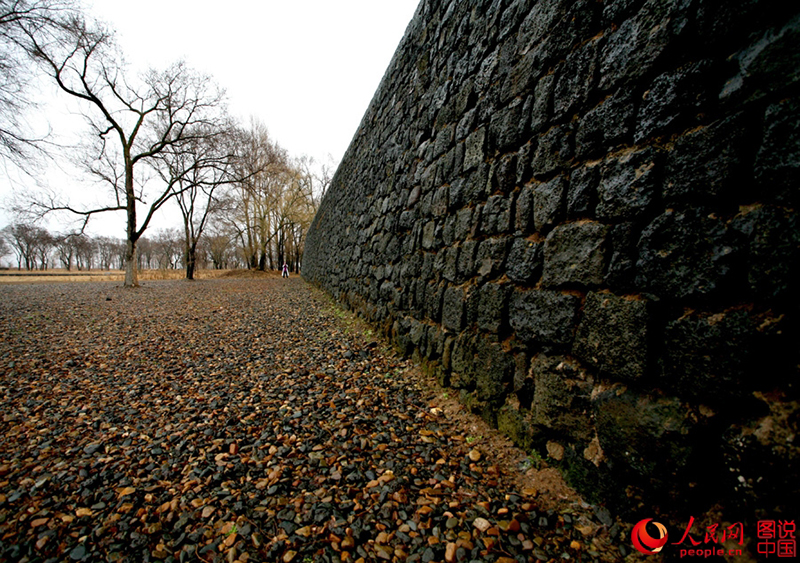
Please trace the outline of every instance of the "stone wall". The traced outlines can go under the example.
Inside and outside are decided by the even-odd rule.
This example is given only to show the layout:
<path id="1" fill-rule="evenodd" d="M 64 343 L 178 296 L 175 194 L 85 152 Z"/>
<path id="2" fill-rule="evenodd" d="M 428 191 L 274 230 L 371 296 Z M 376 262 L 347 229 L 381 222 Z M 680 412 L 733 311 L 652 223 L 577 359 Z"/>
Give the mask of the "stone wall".
<path id="1" fill-rule="evenodd" d="M 748 516 L 798 504 L 798 283 L 800 231 L 796 209 L 800 193 L 800 10 L 796 3 L 749 0 L 423 0 L 336 174 L 308 235 L 302 274 L 383 330 L 398 347 L 459 392 L 464 401 L 527 449 L 548 456 L 586 497 L 623 509 L 657 506 L 678 511 L 720 502 Z"/>

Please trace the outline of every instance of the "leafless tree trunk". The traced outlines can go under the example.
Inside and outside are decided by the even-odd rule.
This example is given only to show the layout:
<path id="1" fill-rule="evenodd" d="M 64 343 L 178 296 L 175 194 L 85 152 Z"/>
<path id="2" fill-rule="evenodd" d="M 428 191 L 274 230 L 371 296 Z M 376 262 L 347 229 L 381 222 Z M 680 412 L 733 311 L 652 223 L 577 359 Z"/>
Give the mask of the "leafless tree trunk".
<path id="1" fill-rule="evenodd" d="M 132 83 L 110 32 L 98 26 L 91 27 L 79 16 L 68 18 L 57 32 L 43 34 L 33 31 L 26 36 L 29 53 L 36 59 L 64 93 L 83 102 L 90 128 L 89 137 L 95 141 L 88 171 L 106 185 L 108 198 L 107 204 L 92 208 L 74 206 L 56 195 L 30 202 L 29 210 L 38 215 L 65 210 L 83 218 L 82 232 L 90 218 L 98 213 L 123 211 L 126 217 L 125 287 L 139 286 L 136 245 L 154 215 L 174 194 L 170 187 L 145 194 L 146 182 L 137 181 L 138 165 L 153 159 L 165 150 L 173 149 L 193 140 L 193 133 L 214 124 L 223 99 L 223 93 L 206 77 L 193 73 L 181 62 L 159 72 L 150 70 L 137 85 Z M 140 222 L 137 209 L 140 205 L 143 217 Z"/>
<path id="2" fill-rule="evenodd" d="M 182 216 L 184 231 L 184 259 L 187 279 L 194 279 L 197 263 L 197 248 L 209 217 L 219 206 L 215 195 L 220 188 L 234 182 L 236 157 L 234 128 L 232 124 L 226 127 L 220 126 L 207 130 L 205 134 L 195 133 L 195 140 L 179 147 L 179 150 L 170 149 L 163 152 L 156 161 L 156 169 L 164 182 L 171 187 Z"/>
<path id="3" fill-rule="evenodd" d="M 0 231 L 0 259 L 7 255 L 11 253 L 11 249 L 9 244 L 7 243 L 5 238 Z"/>

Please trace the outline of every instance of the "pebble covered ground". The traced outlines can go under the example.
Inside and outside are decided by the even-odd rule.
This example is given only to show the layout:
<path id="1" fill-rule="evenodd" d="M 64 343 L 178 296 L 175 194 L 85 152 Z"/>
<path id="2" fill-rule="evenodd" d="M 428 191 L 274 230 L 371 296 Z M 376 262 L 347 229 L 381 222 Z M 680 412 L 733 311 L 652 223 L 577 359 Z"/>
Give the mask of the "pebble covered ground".
<path id="1" fill-rule="evenodd" d="M 615 561 L 625 555 L 625 533 L 605 510 L 580 502 L 548 503 L 534 490 L 516 487 L 509 475 L 520 468 L 506 467 L 436 403 L 434 394 L 415 376 L 411 362 L 395 356 L 378 339 L 301 279 L 270 278 L 151 282 L 133 291 L 112 283 L 33 284 L 0 286 L 0 561 L 29 562 L 94 561 L 317 562 L 440 562 Z"/>

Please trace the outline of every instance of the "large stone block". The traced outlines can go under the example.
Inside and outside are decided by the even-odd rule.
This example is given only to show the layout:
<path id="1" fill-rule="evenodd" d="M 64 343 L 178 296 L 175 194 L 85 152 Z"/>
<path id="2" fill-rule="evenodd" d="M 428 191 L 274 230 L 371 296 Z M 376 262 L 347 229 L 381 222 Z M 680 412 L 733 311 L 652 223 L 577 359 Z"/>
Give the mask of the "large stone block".
<path id="1" fill-rule="evenodd" d="M 401 307 L 402 301 L 402 292 L 389 280 L 385 280 L 380 287 L 380 295 L 382 304 L 390 306 L 392 311 L 396 311 Z"/>
<path id="2" fill-rule="evenodd" d="M 457 274 L 459 279 L 468 279 L 474 276 L 477 269 L 475 261 L 475 256 L 478 243 L 472 240 L 467 240 L 461 244 L 461 249 L 459 253 L 457 267 Z"/>
<path id="3" fill-rule="evenodd" d="M 598 188 L 597 215 L 599 219 L 632 220 L 640 218 L 651 205 L 657 192 L 659 153 L 650 147 L 639 151 L 626 152 L 620 156 L 607 159 L 602 165 L 601 178 Z"/>
<path id="4" fill-rule="evenodd" d="M 639 234 L 635 223 L 628 222 L 615 225 L 610 227 L 609 236 L 611 255 L 606 274 L 606 284 L 618 292 L 634 292 L 635 288 L 637 251 L 636 246 Z"/>
<path id="5" fill-rule="evenodd" d="M 510 326 L 516 331 L 518 337 L 524 341 L 549 344 L 568 344 L 572 342 L 581 300 L 576 296 L 548 290 L 517 290 L 511 296 L 508 314 Z"/>
<path id="6" fill-rule="evenodd" d="M 636 14 L 623 22 L 608 36 L 601 57 L 599 87 L 605 91 L 629 84 L 651 72 L 657 61 L 668 49 L 673 41 L 685 30 L 687 21 L 684 9 L 686 3 L 681 0 L 648 0 Z"/>
<path id="7" fill-rule="evenodd" d="M 533 133 L 543 132 L 550 121 L 551 117 L 552 98 L 555 81 L 555 74 L 548 74 L 538 80 L 534 93 L 534 98 L 531 116 L 531 123 L 530 128 Z"/>
<path id="8" fill-rule="evenodd" d="M 691 132 L 679 138 L 667 158 L 662 192 L 666 203 L 687 202 L 706 204 L 721 199 L 725 201 L 738 201 L 745 187 L 741 181 L 742 175 L 746 173 L 744 163 L 748 137 L 748 124 L 741 113 L 725 120 Z"/>
<path id="9" fill-rule="evenodd" d="M 438 132 L 433 145 L 433 150 L 431 157 L 435 159 L 449 150 L 454 140 L 455 132 L 455 128 L 452 124 L 444 127 Z"/>
<path id="10" fill-rule="evenodd" d="M 516 153 L 511 153 L 495 159 L 492 163 L 490 170 L 490 186 L 487 187 L 487 193 L 493 193 L 498 191 L 504 194 L 509 194 L 517 185 L 516 179 L 517 173 L 517 157 Z"/>
<path id="11" fill-rule="evenodd" d="M 628 472 L 644 478 L 655 488 L 676 487 L 677 477 L 691 465 L 695 444 L 691 435 L 697 428 L 696 418 L 691 408 L 674 397 L 659 395 L 640 395 L 633 391 L 612 387 L 595 391 L 592 402 L 596 429 L 600 445 L 609 464 L 615 467 L 619 475 Z"/>
<path id="12" fill-rule="evenodd" d="M 511 219 L 512 203 L 511 198 L 503 195 L 494 195 L 489 198 L 482 212 L 481 230 L 484 234 L 493 235 L 506 232 L 511 228 Z"/>
<path id="13" fill-rule="evenodd" d="M 782 203 L 797 205 L 800 200 L 798 185 L 800 185 L 800 99 L 790 98 L 769 106 L 765 114 L 765 130 L 755 163 L 755 176 L 760 188 L 776 200 Z"/>
<path id="14" fill-rule="evenodd" d="M 451 247 L 456 243 L 455 230 L 457 221 L 457 217 L 454 213 L 445 217 L 444 224 L 442 231 L 442 235 L 443 245 L 446 247 Z"/>
<path id="15" fill-rule="evenodd" d="M 709 83 L 715 76 L 712 70 L 713 64 L 708 60 L 688 65 L 679 69 L 658 76 L 648 88 L 638 113 L 634 139 L 638 144 L 649 138 L 679 130 L 696 122 L 698 114 L 704 110 L 708 102 L 711 91 L 716 91 L 715 84 Z"/>
<path id="16" fill-rule="evenodd" d="M 745 238 L 747 279 L 753 297 L 771 300 L 775 298 L 789 300 L 797 294 L 800 277 L 800 222 L 796 212 L 776 207 L 759 205 L 745 210 L 733 220 L 733 228 Z"/>
<path id="17" fill-rule="evenodd" d="M 532 416 L 530 412 L 519 408 L 517 405 L 512 405 L 507 403 L 497 411 L 497 427 L 503 434 L 507 436 L 519 447 L 526 451 L 531 451 L 534 447 L 534 442 L 533 438 L 534 432 L 531 421 Z"/>
<path id="18" fill-rule="evenodd" d="M 564 63 L 559 68 L 557 72 L 558 77 L 554 92 L 554 117 L 558 119 L 584 104 L 588 99 L 595 83 L 595 74 L 597 70 L 598 53 L 601 42 L 601 38 L 595 38 L 568 55 Z"/>
<path id="19" fill-rule="evenodd" d="M 451 385 L 457 388 L 462 387 L 466 388 L 474 384 L 476 360 L 475 359 L 475 344 L 472 336 L 468 332 L 463 332 L 456 336 L 453 342 L 451 356 L 451 365 L 452 369 L 451 380 Z"/>
<path id="20" fill-rule="evenodd" d="M 574 154 L 573 128 L 572 124 L 564 124 L 553 127 L 540 137 L 531 165 L 534 176 L 543 176 L 567 167 Z"/>
<path id="21" fill-rule="evenodd" d="M 798 357 L 787 340 L 792 332 L 783 316 L 767 311 L 756 312 L 738 308 L 715 313 L 690 313 L 668 322 L 664 332 L 664 355 L 662 366 L 665 382 L 680 396 L 707 404 L 723 406 L 729 404 L 731 399 L 741 399 L 751 396 L 754 389 L 767 389 L 775 385 L 784 385 L 796 376 L 794 366 Z"/>
<path id="22" fill-rule="evenodd" d="M 458 246 L 446 247 L 440 252 L 444 257 L 444 265 L 442 271 L 442 278 L 451 282 L 455 282 L 458 277 L 457 271 L 458 257 L 460 249 Z"/>
<path id="23" fill-rule="evenodd" d="M 436 189 L 433 193 L 431 205 L 431 213 L 437 217 L 443 217 L 447 215 L 448 207 L 449 186 L 443 185 Z"/>
<path id="24" fill-rule="evenodd" d="M 436 260 L 436 253 L 430 252 L 421 252 L 416 255 L 421 257 L 417 259 L 420 261 L 420 272 L 421 278 L 427 281 L 433 280 L 436 276 L 437 272 L 434 271 L 434 264 Z"/>
<path id="25" fill-rule="evenodd" d="M 543 243 L 528 240 L 524 238 L 516 238 L 512 243 L 509 253 L 506 268 L 506 273 L 511 280 L 516 282 L 529 284 L 534 282 L 540 276 L 543 262 L 542 253 L 542 249 Z"/>
<path id="26" fill-rule="evenodd" d="M 729 78 L 718 96 L 722 101 L 732 104 L 762 98 L 775 92 L 780 92 L 797 85 L 800 80 L 800 54 L 796 47 L 800 38 L 800 15 L 795 13 L 775 27 L 767 29 L 755 37 L 752 43 L 731 57 L 732 61 L 739 64 L 735 74 Z"/>
<path id="27" fill-rule="evenodd" d="M 535 147 L 532 139 L 529 142 L 520 147 L 516 154 L 516 166 L 515 187 L 524 185 L 524 184 L 530 177 L 530 172 L 529 170 L 533 152 Z M 533 96 L 529 97 L 530 103 L 532 103 Z"/>
<path id="28" fill-rule="evenodd" d="M 502 327 L 507 317 L 506 305 L 508 290 L 506 285 L 494 283 L 486 283 L 478 289 L 477 321 L 477 325 L 480 330 L 492 333 L 498 333 Z"/>
<path id="29" fill-rule="evenodd" d="M 466 148 L 464 158 L 463 170 L 466 171 L 476 167 L 484 161 L 484 149 L 486 133 L 486 128 L 481 128 L 468 136 L 466 142 Z"/>
<path id="30" fill-rule="evenodd" d="M 496 238 L 485 239 L 478 244 L 475 261 L 478 271 L 477 273 L 483 278 L 491 277 L 501 272 L 506 259 L 509 239 L 503 237 L 494 237 Z"/>
<path id="31" fill-rule="evenodd" d="M 626 89 L 621 89 L 585 114 L 580 120 L 576 135 L 576 154 L 579 159 L 596 155 L 628 140 L 633 129 L 634 113 L 634 105 L 631 92 Z"/>
<path id="32" fill-rule="evenodd" d="M 535 57 L 533 52 L 529 52 L 518 60 L 511 69 L 504 82 L 501 94 L 501 101 L 505 102 L 531 90 L 535 87 L 536 72 Z"/>
<path id="33" fill-rule="evenodd" d="M 637 298 L 627 298 L 608 293 L 600 293 L 592 292 L 587 295 L 582 317 L 576 334 L 573 351 L 576 356 L 604 373 L 623 380 L 632 381 L 639 379 L 645 374 L 648 366 L 648 357 L 649 317 L 647 301 Z"/>
<path id="34" fill-rule="evenodd" d="M 488 195 L 487 189 L 489 185 L 487 179 L 490 169 L 489 165 L 485 162 L 481 162 L 466 175 L 463 191 L 463 196 L 464 200 L 467 204 L 472 203 L 476 203 L 480 201 L 484 201 Z"/>
<path id="35" fill-rule="evenodd" d="M 465 298 L 463 289 L 459 286 L 450 286 L 445 289 L 443 298 L 442 309 L 442 325 L 447 329 L 454 332 L 459 332 L 464 328 L 465 314 Z"/>
<path id="36" fill-rule="evenodd" d="M 561 219 L 563 212 L 565 196 L 568 182 L 563 176 L 557 176 L 550 181 L 536 185 L 533 189 L 533 211 L 534 225 L 537 232 L 544 234 L 547 232 Z"/>
<path id="37" fill-rule="evenodd" d="M 404 355 L 410 355 L 413 351 L 413 344 L 409 336 L 410 325 L 408 318 L 403 317 L 395 320 L 391 325 L 390 336 L 392 343 L 398 352 Z"/>
<path id="38" fill-rule="evenodd" d="M 594 216 L 597 202 L 597 187 L 599 183 L 600 175 L 600 167 L 596 164 L 590 165 L 580 166 L 572 170 L 570 175 L 566 201 L 567 215 L 570 219 L 589 218 Z"/>
<path id="39" fill-rule="evenodd" d="M 502 398 L 513 380 L 514 366 L 513 356 L 505 351 L 500 343 L 495 338 L 484 335 L 478 338 L 476 344 L 477 365 L 475 372 L 476 391 L 478 399 L 482 401 L 496 401 Z"/>
<path id="40" fill-rule="evenodd" d="M 532 420 L 535 424 L 545 427 L 552 433 L 577 440 L 589 440 L 592 434 L 591 411 L 590 397 L 594 381 L 579 364 L 569 357 L 539 354 L 532 361 L 530 372 L 534 380 L 534 395 L 532 407 Z"/>
<path id="41" fill-rule="evenodd" d="M 456 214 L 456 220 L 454 233 L 454 237 L 458 240 L 466 240 L 471 230 L 473 209 L 471 208 L 465 208 L 459 210 Z"/>
<path id="42" fill-rule="evenodd" d="M 538 184 L 534 182 L 525 185 L 520 191 L 516 201 L 514 227 L 515 232 L 521 234 L 528 234 L 534 230 L 533 216 L 534 204 L 534 189 Z"/>
<path id="43" fill-rule="evenodd" d="M 581 46 L 592 41 L 597 30 L 594 26 L 595 13 L 593 0 L 574 0 L 567 5 L 562 7 L 562 11 L 552 27 L 542 41 L 532 47 L 536 64 L 543 69 L 553 66 L 564 59 Z"/>
<path id="44" fill-rule="evenodd" d="M 530 108 L 524 105 L 521 99 L 516 99 L 507 107 L 498 111 L 492 116 L 489 128 L 489 145 L 491 149 L 503 151 L 517 148 L 521 143 L 526 130 L 526 125 L 529 119 Z"/>
<path id="45" fill-rule="evenodd" d="M 464 113 L 463 113 L 458 122 L 456 129 L 455 138 L 456 142 L 459 142 L 467 138 L 467 137 L 473 129 L 477 116 L 477 110 L 474 108 Z"/>
<path id="46" fill-rule="evenodd" d="M 608 229 L 605 225 L 591 221 L 581 221 L 558 226 L 548 235 L 544 245 L 544 265 L 542 281 L 548 287 L 570 284 L 593 285 L 602 283 L 606 261 L 606 240 Z"/>
<path id="47" fill-rule="evenodd" d="M 683 212 L 667 210 L 644 229 L 638 245 L 639 253 L 637 264 L 637 285 L 643 289 L 662 297 L 675 299 L 708 295 L 720 291 L 729 280 L 739 254 L 737 239 L 722 220 L 701 208 L 695 208 Z"/>
<path id="48" fill-rule="evenodd" d="M 465 327 L 471 327 L 477 324 L 478 312 L 480 295 L 479 290 L 482 286 L 473 284 L 467 284 L 464 289 L 465 295 Z"/>
<path id="49" fill-rule="evenodd" d="M 424 306 L 425 314 L 432 320 L 437 322 L 441 319 L 442 305 L 444 290 L 443 284 L 427 283 L 425 285 L 424 300 Z"/>
<path id="50" fill-rule="evenodd" d="M 409 325 L 408 336 L 414 346 L 419 349 L 426 347 L 427 325 L 424 324 L 413 318 L 409 317 L 408 320 Z"/>
<path id="51" fill-rule="evenodd" d="M 528 52 L 548 34 L 557 23 L 564 15 L 570 3 L 568 0 L 544 0 L 539 2 L 535 2 L 529 11 L 522 23 L 518 35 L 518 47 L 520 52 Z"/>
<path id="52" fill-rule="evenodd" d="M 437 223 L 434 221 L 428 221 L 424 226 L 422 233 L 421 246 L 426 250 L 430 250 L 438 246 L 436 234 L 437 234 Z"/>

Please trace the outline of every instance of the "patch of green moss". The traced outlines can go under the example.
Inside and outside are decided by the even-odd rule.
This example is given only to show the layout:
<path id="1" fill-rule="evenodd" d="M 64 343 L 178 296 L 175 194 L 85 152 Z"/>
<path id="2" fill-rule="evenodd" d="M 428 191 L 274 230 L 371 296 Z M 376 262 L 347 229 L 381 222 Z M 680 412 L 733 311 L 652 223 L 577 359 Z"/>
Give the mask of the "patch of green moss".
<path id="1" fill-rule="evenodd" d="M 530 425 L 520 411 L 507 405 L 500 408 L 497 414 L 497 427 L 503 434 L 507 436 L 518 446 L 526 451 L 530 451 L 533 447 L 533 442 Z"/>
<path id="2" fill-rule="evenodd" d="M 565 448 L 564 458 L 556 464 L 567 482 L 571 486 L 587 501 L 596 504 L 601 504 L 623 510 L 630 507 L 632 499 L 627 498 L 628 485 L 623 474 L 617 473 L 612 476 L 611 472 L 605 463 L 598 467 L 584 458 L 583 453 L 584 445 L 579 444 Z"/>

